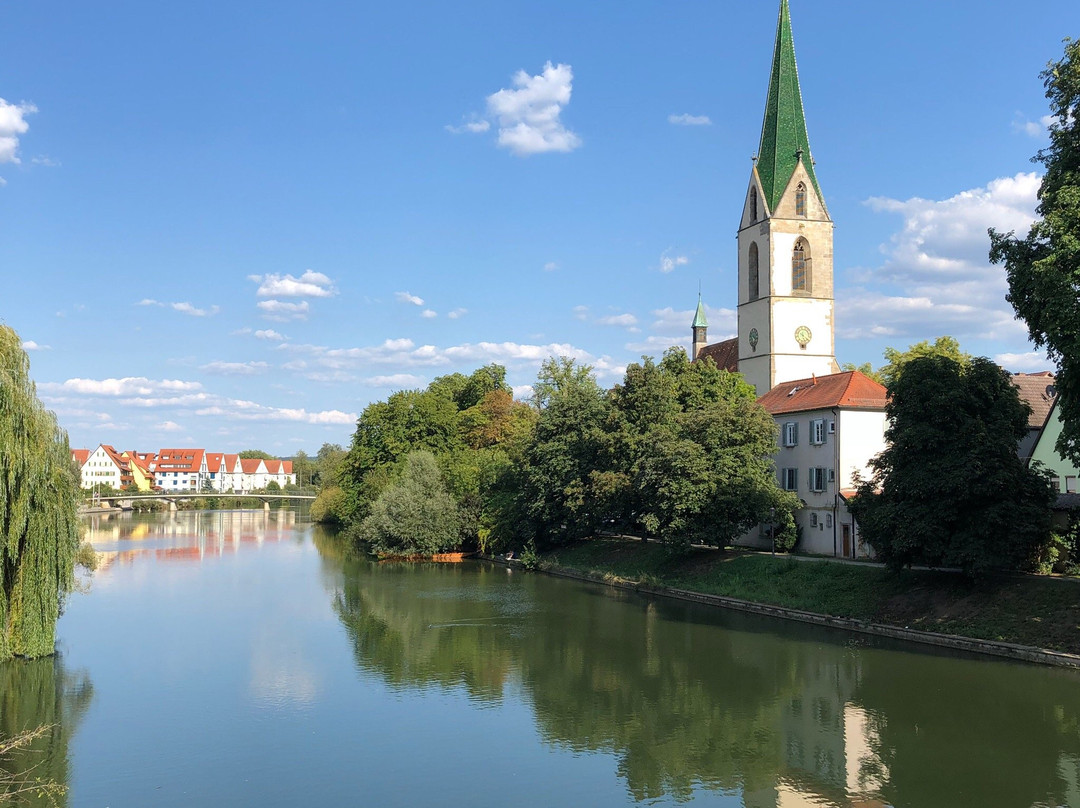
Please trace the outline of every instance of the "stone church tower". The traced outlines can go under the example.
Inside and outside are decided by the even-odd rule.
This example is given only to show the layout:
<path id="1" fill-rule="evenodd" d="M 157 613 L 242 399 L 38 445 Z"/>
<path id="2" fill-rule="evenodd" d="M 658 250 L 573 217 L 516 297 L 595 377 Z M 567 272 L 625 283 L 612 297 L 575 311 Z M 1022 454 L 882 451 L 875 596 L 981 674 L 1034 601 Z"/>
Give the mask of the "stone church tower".
<path id="1" fill-rule="evenodd" d="M 762 396 L 779 383 L 838 372 L 834 344 L 833 254 L 833 226 L 817 179 L 810 150 L 795 57 L 788 0 L 782 0 L 761 139 L 750 180 L 738 233 L 738 369 Z"/>

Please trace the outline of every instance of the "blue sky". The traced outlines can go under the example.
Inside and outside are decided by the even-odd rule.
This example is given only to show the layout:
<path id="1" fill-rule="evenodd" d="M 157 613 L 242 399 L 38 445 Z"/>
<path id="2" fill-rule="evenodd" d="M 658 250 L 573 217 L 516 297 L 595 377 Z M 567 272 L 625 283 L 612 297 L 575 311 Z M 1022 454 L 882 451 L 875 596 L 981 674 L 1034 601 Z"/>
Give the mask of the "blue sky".
<path id="1" fill-rule="evenodd" d="M 422 386 L 438 375 L 500 361 L 523 392 L 548 354 L 569 354 L 593 364 L 603 384 L 614 384 L 627 362 L 687 341 L 699 283 L 709 307 L 711 341 L 734 333 L 736 226 L 760 131 L 778 3 L 644 2 L 544 3 L 189 2 L 185 3 L 0 1 L 0 318 L 25 340 L 40 393 L 78 446 L 260 448 L 282 455 L 348 440 L 362 407 L 402 387 Z M 1038 73 L 1076 31 L 1074 3 L 1052 0 L 1023 15 L 1011 1 L 890 3 L 790 0 L 801 80 L 817 174 L 834 220 L 838 360 L 880 364 L 883 349 L 945 334 L 1017 371 L 1049 369 L 1004 301 L 1004 271 L 986 264 L 986 227 L 1023 230 L 1033 217 L 1039 175 L 1030 158 L 1045 142 L 1046 105 Z"/>

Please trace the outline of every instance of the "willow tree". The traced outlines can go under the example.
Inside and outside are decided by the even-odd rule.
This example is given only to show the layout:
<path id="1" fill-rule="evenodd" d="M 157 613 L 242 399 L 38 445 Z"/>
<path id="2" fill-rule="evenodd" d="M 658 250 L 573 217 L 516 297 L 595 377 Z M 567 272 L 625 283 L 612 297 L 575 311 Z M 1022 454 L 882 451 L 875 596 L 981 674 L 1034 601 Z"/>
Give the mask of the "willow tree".
<path id="1" fill-rule="evenodd" d="M 70 454 L 66 433 L 59 428 L 54 415 L 42 406 L 29 375 L 29 361 L 14 330 L 0 324 L 0 661 L 16 656 L 37 657 L 53 654 L 55 627 L 64 597 L 71 590 L 79 533 L 77 510 L 78 478 Z"/>

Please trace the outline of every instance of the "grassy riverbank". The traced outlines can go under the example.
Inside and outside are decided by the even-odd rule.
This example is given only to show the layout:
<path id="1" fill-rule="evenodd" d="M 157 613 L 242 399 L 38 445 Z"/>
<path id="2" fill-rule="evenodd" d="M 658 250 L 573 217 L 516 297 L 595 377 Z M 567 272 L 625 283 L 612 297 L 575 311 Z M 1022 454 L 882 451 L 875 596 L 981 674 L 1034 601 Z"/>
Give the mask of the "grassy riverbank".
<path id="1" fill-rule="evenodd" d="M 663 545 L 622 539 L 595 539 L 545 553 L 542 561 L 576 570 L 614 576 L 626 580 L 714 594 L 820 613 L 981 639 L 1009 642 L 1080 654 L 1080 582 L 1023 577 L 973 584 L 952 573 L 906 571 L 896 576 L 877 566 L 830 563 L 756 554 L 695 550 L 685 556 L 672 556 Z"/>

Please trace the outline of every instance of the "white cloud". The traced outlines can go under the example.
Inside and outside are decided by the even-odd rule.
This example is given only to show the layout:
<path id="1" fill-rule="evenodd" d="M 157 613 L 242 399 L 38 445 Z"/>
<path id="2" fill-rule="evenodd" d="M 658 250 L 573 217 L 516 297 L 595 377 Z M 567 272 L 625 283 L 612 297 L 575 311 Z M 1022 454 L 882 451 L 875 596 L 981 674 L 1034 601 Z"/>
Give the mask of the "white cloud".
<path id="1" fill-rule="evenodd" d="M 47 345 L 41 345 L 32 340 L 22 342 L 21 348 L 24 350 L 29 352 L 34 351 L 42 351 L 51 350 L 51 346 Z"/>
<path id="2" fill-rule="evenodd" d="M 575 319 L 583 321 L 588 320 L 589 307 L 584 305 L 578 305 L 573 308 L 573 312 Z"/>
<path id="3" fill-rule="evenodd" d="M 277 274 L 257 275 L 248 276 L 250 280 L 260 284 L 256 292 L 257 297 L 313 297 L 324 298 L 336 295 L 337 291 L 329 277 L 324 274 L 308 269 L 298 279 L 290 274 L 281 275 Z"/>
<path id="4" fill-rule="evenodd" d="M 450 319 L 456 320 L 462 317 L 468 313 L 468 310 L 464 308 L 457 308 L 448 313 L 447 316 Z"/>
<path id="5" fill-rule="evenodd" d="M 686 126 L 707 126 L 713 124 L 708 116 L 702 115 L 693 115 L 685 113 L 683 114 L 675 114 L 669 115 L 668 120 L 670 124 Z"/>
<path id="6" fill-rule="evenodd" d="M 421 313 L 421 317 L 428 319 L 432 319 L 437 317 L 438 315 L 436 311 L 430 309 L 426 309 Z"/>
<path id="7" fill-rule="evenodd" d="M 353 424 L 357 418 L 356 414 L 333 410 L 310 412 L 302 408 L 280 408 L 263 405 L 249 401 L 233 399 L 226 399 L 212 406 L 196 410 L 195 414 L 199 416 L 239 420 L 277 422 L 281 421 L 323 425 L 338 425 Z"/>
<path id="8" fill-rule="evenodd" d="M 671 251 L 667 251 L 661 256 L 659 270 L 665 274 L 673 272 L 677 267 L 689 264 L 690 260 L 687 256 L 681 255 L 671 256 L 667 253 Z"/>
<path id="9" fill-rule="evenodd" d="M 31 158 L 31 164 L 33 165 L 45 167 L 61 167 L 61 162 L 45 155 L 40 155 Z"/>
<path id="10" fill-rule="evenodd" d="M 294 303 L 275 300 L 258 301 L 257 306 L 267 319 L 283 322 L 291 320 L 305 320 L 309 312 L 309 303 L 305 301 Z"/>
<path id="11" fill-rule="evenodd" d="M 241 362 L 214 361 L 200 367 L 201 370 L 217 375 L 238 376 L 246 376 L 263 374 L 269 367 L 267 363 L 259 361 Z"/>
<path id="12" fill-rule="evenodd" d="M 516 385 L 512 387 L 512 391 L 514 399 L 519 401 L 532 399 L 534 392 L 532 385 Z"/>
<path id="13" fill-rule="evenodd" d="M 543 269 L 547 272 L 551 272 L 555 271 L 559 269 L 559 264 L 555 262 L 549 262 L 544 265 Z"/>
<path id="14" fill-rule="evenodd" d="M 393 389 L 414 389 L 422 386 L 424 379 L 423 377 L 411 374 L 398 373 L 398 374 L 374 376 L 364 379 L 365 384 L 373 387 Z"/>
<path id="15" fill-rule="evenodd" d="M 280 333 L 272 329 L 266 329 L 264 330 L 256 330 L 253 335 L 258 339 L 282 342 L 288 339 Z"/>
<path id="16" fill-rule="evenodd" d="M 154 306 L 166 308 L 170 308 L 176 311 L 190 316 L 201 317 L 211 316 L 216 314 L 221 310 L 216 304 L 207 309 L 198 308 L 189 302 L 163 302 L 147 298 L 140 301 L 137 305 L 144 306 Z"/>
<path id="17" fill-rule="evenodd" d="M 198 317 L 212 316 L 220 311 L 219 307 L 215 304 L 208 309 L 201 309 L 188 302 L 176 302 L 168 305 L 173 309 L 181 313 Z"/>
<path id="18" fill-rule="evenodd" d="M 638 321 L 637 317 L 629 313 L 612 315 L 601 317 L 596 320 L 598 324 L 606 326 L 625 327 L 629 328 L 637 325 Z"/>
<path id="19" fill-rule="evenodd" d="M 183 428 L 178 424 L 173 421 L 168 421 L 168 420 L 155 425 L 155 429 L 161 432 L 173 432 L 182 431 Z"/>
<path id="20" fill-rule="evenodd" d="M 412 294 L 406 291 L 395 292 L 395 299 L 399 302 L 406 303 L 418 306 L 424 306 L 424 299 L 418 296 Z"/>
<path id="21" fill-rule="evenodd" d="M 177 393 L 202 390 L 202 383 L 177 380 L 152 380 L 145 377 L 125 377 L 119 379 L 113 378 L 98 380 L 78 378 L 69 379 L 62 383 L 43 382 L 38 385 L 40 390 L 52 392 L 74 393 L 81 395 L 126 396 L 147 396 L 164 392 Z"/>
<path id="22" fill-rule="evenodd" d="M 583 143 L 578 135 L 565 127 L 560 118 L 563 109 L 571 100 L 573 75 L 571 65 L 561 64 L 554 66 L 547 61 L 541 74 L 532 77 L 524 70 L 517 71 L 512 80 L 513 89 L 503 89 L 487 97 L 488 114 L 498 121 L 498 145 L 519 156 L 550 152 L 570 152 Z"/>
<path id="23" fill-rule="evenodd" d="M 1046 115 L 1040 118 L 1038 122 L 1027 120 L 1023 114 L 1018 112 L 1014 117 L 1012 127 L 1014 131 L 1023 133 L 1033 138 L 1043 138 L 1047 135 L 1049 128 L 1055 121 L 1057 117 L 1050 115 Z"/>
<path id="24" fill-rule="evenodd" d="M 993 180 L 986 187 L 969 190 L 944 200 L 872 198 L 865 203 L 875 211 L 900 214 L 904 225 L 882 249 L 887 258 L 882 266 L 860 275 L 859 284 L 841 293 L 837 304 L 838 336 L 845 338 L 899 337 L 924 338 L 944 334 L 960 337 L 1002 340 L 1021 345 L 1027 332 L 1006 301 L 1007 284 L 1003 267 L 989 265 L 987 228 L 1026 234 L 1034 218 L 1040 178 L 1032 172 Z"/>
<path id="25" fill-rule="evenodd" d="M 1040 351 L 1019 353 L 1005 353 L 997 354 L 993 358 L 996 363 L 1012 372 L 1033 372 L 1049 370 L 1054 370 L 1054 364 L 1048 360 L 1045 353 Z"/>
<path id="26" fill-rule="evenodd" d="M 465 121 L 461 126 L 446 125 L 445 129 L 453 134 L 474 133 L 482 133 L 490 130 L 490 121 L 483 119 L 474 119 Z"/>
<path id="27" fill-rule="evenodd" d="M 18 156 L 19 136 L 26 133 L 29 127 L 25 116 L 38 112 L 37 107 L 30 103 L 12 104 L 0 97 L 0 163 L 10 163 L 17 164 L 21 162 Z"/>
<path id="28" fill-rule="evenodd" d="M 688 348 L 690 341 L 689 336 L 685 337 L 653 335 L 642 341 L 627 343 L 626 349 L 633 352 L 653 356 L 659 355 L 672 346 L 681 345 Z"/>

